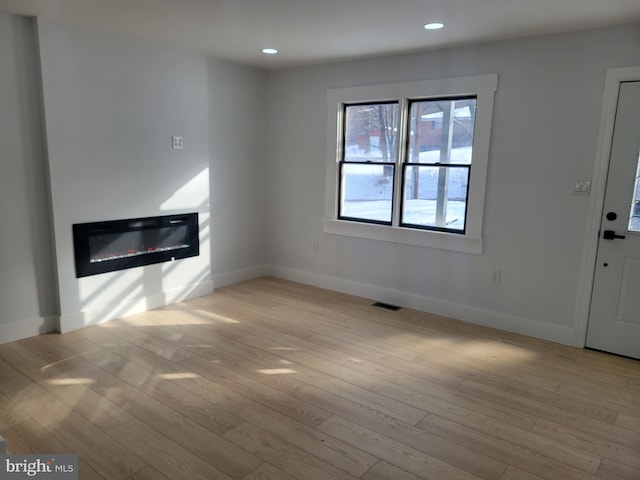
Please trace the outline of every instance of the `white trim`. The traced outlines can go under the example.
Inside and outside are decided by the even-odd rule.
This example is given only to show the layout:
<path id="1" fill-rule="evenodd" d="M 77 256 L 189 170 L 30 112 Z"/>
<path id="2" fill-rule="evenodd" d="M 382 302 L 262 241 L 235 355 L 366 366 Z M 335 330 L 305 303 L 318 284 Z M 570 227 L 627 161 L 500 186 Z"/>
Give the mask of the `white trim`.
<path id="1" fill-rule="evenodd" d="M 608 68 L 605 81 L 599 130 L 588 211 L 583 246 L 583 253 L 580 266 L 574 323 L 575 327 L 575 345 L 585 347 L 593 282 L 598 244 L 598 236 L 604 204 L 606 182 L 613 135 L 619 88 L 620 83 L 627 81 L 640 81 L 640 67 Z"/>
<path id="2" fill-rule="evenodd" d="M 482 254 L 482 238 L 444 232 L 425 232 L 420 230 L 400 227 L 396 227 L 332 219 L 324 219 L 323 224 L 323 233 L 364 238 L 410 245 L 443 249 L 467 253 Z M 425 233 L 432 233 L 426 236 Z"/>
<path id="3" fill-rule="evenodd" d="M 339 292 L 366 298 L 434 314 L 466 322 L 569 345 L 575 345 L 574 328 L 551 324 L 539 320 L 511 315 L 462 304 L 445 301 L 438 299 L 344 279 L 336 278 L 311 272 L 273 265 L 271 269 L 271 274 L 277 277 Z"/>
<path id="4" fill-rule="evenodd" d="M 59 327 L 59 317 L 55 315 L 48 316 L 22 319 L 8 324 L 0 324 L 0 344 L 14 341 L 51 332 L 57 331 Z"/>
<path id="5" fill-rule="evenodd" d="M 327 91 L 327 105 L 328 111 L 324 233 L 343 235 L 478 254 L 482 253 L 482 230 L 485 194 L 494 99 L 498 81 L 498 74 L 482 75 L 393 84 L 375 85 L 331 89 Z M 341 156 L 339 144 L 342 106 L 347 103 L 441 97 L 454 95 L 458 96 L 473 95 L 477 96 L 475 127 L 471 176 L 469 182 L 466 235 L 454 235 L 442 232 L 367 224 L 338 220 L 338 167 Z M 404 230 L 412 230 L 414 234 L 407 234 Z"/>
<path id="6" fill-rule="evenodd" d="M 212 280 L 208 279 L 197 283 L 167 290 L 133 300 L 106 305 L 94 309 L 61 315 L 60 320 L 60 332 L 64 333 L 97 324 L 162 307 L 174 303 L 193 298 L 210 294 L 214 291 Z"/>
<path id="7" fill-rule="evenodd" d="M 219 288 L 230 285 L 253 279 L 270 274 L 271 272 L 271 265 L 261 265 L 215 275 L 213 277 L 214 288 Z"/>
<path id="8" fill-rule="evenodd" d="M 570 345 L 576 345 L 574 329 L 547 323 L 539 320 L 511 315 L 392 289 L 281 266 L 265 264 L 214 276 L 214 281 L 208 280 L 186 287 L 163 292 L 139 299 L 132 304 L 125 303 L 110 305 L 98 310 L 80 312 L 63 317 L 66 332 L 153 309 L 184 300 L 213 293 L 214 283 L 217 288 L 267 275 L 271 275 L 288 280 L 413 309 L 471 323 Z M 59 318 L 54 316 L 24 320 L 0 326 L 0 344 L 58 330 Z"/>

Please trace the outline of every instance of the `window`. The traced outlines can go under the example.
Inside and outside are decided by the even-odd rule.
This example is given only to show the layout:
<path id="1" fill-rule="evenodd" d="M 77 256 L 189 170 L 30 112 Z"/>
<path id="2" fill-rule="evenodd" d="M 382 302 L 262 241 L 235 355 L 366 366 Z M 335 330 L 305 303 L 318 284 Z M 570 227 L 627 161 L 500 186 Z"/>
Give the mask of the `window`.
<path id="1" fill-rule="evenodd" d="M 497 84 L 497 75 L 479 76 L 396 84 L 338 89 L 328 91 L 329 121 L 325 232 L 475 253 L 482 252 L 481 232 L 493 99 Z"/>

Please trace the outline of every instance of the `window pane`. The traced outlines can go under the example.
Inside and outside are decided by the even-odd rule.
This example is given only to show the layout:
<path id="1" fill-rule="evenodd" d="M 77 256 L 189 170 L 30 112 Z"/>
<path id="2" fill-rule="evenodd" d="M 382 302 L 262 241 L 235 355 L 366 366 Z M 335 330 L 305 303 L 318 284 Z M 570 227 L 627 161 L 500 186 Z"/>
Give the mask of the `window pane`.
<path id="1" fill-rule="evenodd" d="M 630 218 L 629 226 L 629 230 L 632 231 L 640 232 L 640 155 L 638 161 L 638 166 L 636 172 L 634 195 L 632 202 Z"/>
<path id="2" fill-rule="evenodd" d="M 363 105 L 351 105 L 345 106 L 344 138 L 344 161 L 371 162 L 386 162 L 395 163 L 397 158 L 398 126 L 398 103 L 378 103 Z"/>
<path id="3" fill-rule="evenodd" d="M 465 226 L 467 195 L 468 188 L 469 168 L 462 167 L 413 166 L 407 165 L 405 169 L 404 190 L 404 197 L 401 223 L 409 225 L 413 225 L 443 229 L 459 232 L 464 232 Z"/>
<path id="4" fill-rule="evenodd" d="M 408 141 L 408 162 L 415 163 L 444 163 L 471 164 L 476 105 L 476 98 L 466 98 L 462 99 L 446 99 L 422 101 L 412 101 L 410 105 L 409 122 L 410 135 Z"/>
<path id="5" fill-rule="evenodd" d="M 341 208 L 340 216 L 356 219 L 381 222 L 391 222 L 392 208 L 394 165 L 353 164 L 342 163 L 342 179 Z"/>

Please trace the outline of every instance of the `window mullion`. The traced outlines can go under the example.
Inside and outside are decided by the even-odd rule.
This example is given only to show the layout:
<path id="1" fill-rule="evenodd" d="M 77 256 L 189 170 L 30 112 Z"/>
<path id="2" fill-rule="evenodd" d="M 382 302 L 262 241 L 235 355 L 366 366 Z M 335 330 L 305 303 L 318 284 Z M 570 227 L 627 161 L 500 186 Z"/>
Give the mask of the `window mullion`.
<path id="1" fill-rule="evenodd" d="M 455 101 L 445 102 L 443 106 L 443 115 L 442 134 L 440 158 L 440 164 L 449 163 L 451 156 L 452 143 L 454 127 L 453 123 L 455 108 Z M 440 167 L 438 173 L 438 187 L 436 205 L 436 217 L 435 222 L 438 227 L 446 227 L 447 208 L 448 198 L 448 185 L 449 169 L 445 167 Z"/>
<path id="2" fill-rule="evenodd" d="M 409 101 L 406 97 L 399 100 L 399 107 L 400 115 L 398 129 L 399 127 L 398 144 L 398 153 L 396 161 L 396 171 L 394 187 L 392 221 L 392 225 L 396 226 L 400 225 L 401 219 L 402 201 L 404 193 L 403 191 L 404 177 L 404 164 L 406 160 L 408 140 L 408 133 L 410 128 L 409 123 Z"/>

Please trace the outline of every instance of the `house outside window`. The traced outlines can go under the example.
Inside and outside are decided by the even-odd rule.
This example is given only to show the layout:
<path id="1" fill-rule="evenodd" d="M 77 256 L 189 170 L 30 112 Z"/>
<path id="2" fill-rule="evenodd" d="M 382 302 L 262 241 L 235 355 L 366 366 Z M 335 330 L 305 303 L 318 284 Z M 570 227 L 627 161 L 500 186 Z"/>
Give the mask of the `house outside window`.
<path id="1" fill-rule="evenodd" d="M 324 232 L 475 253 L 482 252 L 481 232 L 494 91 L 497 87 L 497 74 L 418 82 L 337 89 L 328 91 L 329 125 L 327 169 L 327 194 Z"/>

